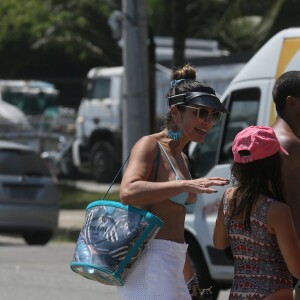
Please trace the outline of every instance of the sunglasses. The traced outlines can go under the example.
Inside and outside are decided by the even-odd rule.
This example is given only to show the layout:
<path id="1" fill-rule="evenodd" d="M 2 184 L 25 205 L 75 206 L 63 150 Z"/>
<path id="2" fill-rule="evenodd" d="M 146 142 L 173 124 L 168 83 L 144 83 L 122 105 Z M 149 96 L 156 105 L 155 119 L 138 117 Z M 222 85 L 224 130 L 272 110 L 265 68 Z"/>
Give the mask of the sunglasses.
<path id="1" fill-rule="evenodd" d="M 218 123 L 222 116 L 222 113 L 218 111 L 215 111 L 211 113 L 210 114 L 209 110 L 203 107 L 196 107 L 184 105 L 180 105 L 183 107 L 189 108 L 192 109 L 197 110 L 197 117 L 199 121 L 210 120 L 212 123 L 214 125 Z"/>

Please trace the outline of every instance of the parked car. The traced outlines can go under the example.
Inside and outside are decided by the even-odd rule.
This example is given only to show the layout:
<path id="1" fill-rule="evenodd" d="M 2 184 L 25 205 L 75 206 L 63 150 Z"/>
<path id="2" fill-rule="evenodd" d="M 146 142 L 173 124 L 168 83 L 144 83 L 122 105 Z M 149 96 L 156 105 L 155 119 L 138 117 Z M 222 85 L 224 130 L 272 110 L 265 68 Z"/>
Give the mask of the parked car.
<path id="1" fill-rule="evenodd" d="M 58 205 L 58 190 L 54 178 L 50 173 L 46 163 L 42 159 L 38 153 L 28 146 L 21 144 L 8 141 L 0 140 L 0 233 L 18 234 L 22 236 L 28 245 L 45 245 L 52 237 L 57 227 L 59 210 Z"/>

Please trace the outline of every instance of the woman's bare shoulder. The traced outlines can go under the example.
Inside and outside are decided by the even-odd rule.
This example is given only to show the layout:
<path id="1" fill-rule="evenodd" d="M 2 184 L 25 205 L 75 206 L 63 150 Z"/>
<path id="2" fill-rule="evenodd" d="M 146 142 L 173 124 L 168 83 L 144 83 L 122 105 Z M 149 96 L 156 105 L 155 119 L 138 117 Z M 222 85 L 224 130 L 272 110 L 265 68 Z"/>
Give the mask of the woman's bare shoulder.
<path id="1" fill-rule="evenodd" d="M 144 136 L 137 141 L 133 148 L 134 152 L 135 151 L 152 152 L 153 150 L 154 149 L 158 147 L 157 140 L 154 136 L 150 135 L 146 136 Z"/>

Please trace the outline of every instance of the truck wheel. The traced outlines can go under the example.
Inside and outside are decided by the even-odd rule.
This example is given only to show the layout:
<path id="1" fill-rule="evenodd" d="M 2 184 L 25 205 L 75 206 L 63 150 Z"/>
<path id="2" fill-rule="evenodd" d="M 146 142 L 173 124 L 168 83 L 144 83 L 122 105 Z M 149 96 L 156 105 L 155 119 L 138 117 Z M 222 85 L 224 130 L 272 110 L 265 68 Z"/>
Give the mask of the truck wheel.
<path id="1" fill-rule="evenodd" d="M 188 249 L 188 253 L 192 264 L 194 269 L 196 272 L 199 282 L 199 287 L 202 288 L 208 288 L 212 287 L 211 289 L 213 293 L 213 300 L 217 300 L 219 293 L 220 290 L 218 285 L 211 277 L 204 257 L 201 249 L 197 242 L 193 238 L 188 235 L 185 238 L 187 244 L 189 244 Z"/>
<path id="2" fill-rule="evenodd" d="M 91 174 L 94 179 L 98 182 L 106 183 L 110 183 L 113 179 L 115 174 L 116 167 L 115 162 L 116 161 L 115 156 L 115 152 L 113 148 L 109 143 L 105 142 L 100 142 L 102 143 L 97 143 L 93 146 L 90 154 L 91 156 L 90 164 L 91 168 Z"/>

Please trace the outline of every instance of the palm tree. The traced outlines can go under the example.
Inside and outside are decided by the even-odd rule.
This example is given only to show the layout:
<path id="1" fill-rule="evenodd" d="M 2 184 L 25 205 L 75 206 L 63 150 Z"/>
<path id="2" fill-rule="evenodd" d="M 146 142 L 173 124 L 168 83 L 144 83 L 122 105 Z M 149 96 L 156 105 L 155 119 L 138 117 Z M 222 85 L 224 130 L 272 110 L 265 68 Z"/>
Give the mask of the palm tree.
<path id="1" fill-rule="evenodd" d="M 258 15 L 244 15 L 241 8 L 242 4 L 242 0 L 237 0 L 231 3 L 231 4 L 225 12 L 222 17 L 213 30 L 213 33 L 220 42 L 220 43 L 233 52 L 252 50 L 256 50 L 268 36 L 284 3 L 284 0 L 278 0 L 274 1 L 272 6 L 268 8 L 266 14 Z"/>
<path id="2" fill-rule="evenodd" d="M 33 49 L 39 49 L 46 45 L 55 45 L 62 46 L 72 55 L 77 55 L 79 59 L 87 57 L 99 59 L 103 65 L 111 66 L 121 64 L 121 50 L 112 36 L 110 28 L 107 21 L 110 12 L 105 6 L 104 1 L 98 3 L 92 0 L 83 2 L 79 2 L 75 0 L 66 1 L 53 1 L 51 5 L 51 10 L 54 16 L 50 19 L 51 26 L 45 30 L 43 35 L 34 42 L 32 46 Z"/>

